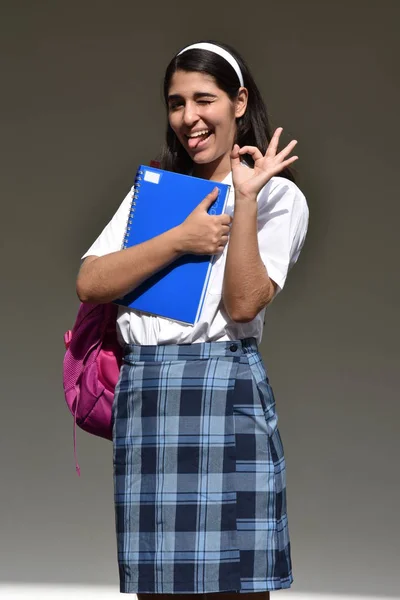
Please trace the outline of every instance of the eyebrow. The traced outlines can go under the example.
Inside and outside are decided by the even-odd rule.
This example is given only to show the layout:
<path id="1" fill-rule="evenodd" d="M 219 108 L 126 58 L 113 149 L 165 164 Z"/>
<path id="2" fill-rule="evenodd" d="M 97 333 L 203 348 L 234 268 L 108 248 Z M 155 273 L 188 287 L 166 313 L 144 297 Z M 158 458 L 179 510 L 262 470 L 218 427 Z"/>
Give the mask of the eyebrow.
<path id="1" fill-rule="evenodd" d="M 193 96 L 196 100 L 200 98 L 205 97 L 217 98 L 217 96 L 216 95 L 209 92 L 195 92 Z M 169 102 L 175 100 L 182 99 L 182 96 L 179 94 L 173 94 L 168 96 L 168 100 Z"/>

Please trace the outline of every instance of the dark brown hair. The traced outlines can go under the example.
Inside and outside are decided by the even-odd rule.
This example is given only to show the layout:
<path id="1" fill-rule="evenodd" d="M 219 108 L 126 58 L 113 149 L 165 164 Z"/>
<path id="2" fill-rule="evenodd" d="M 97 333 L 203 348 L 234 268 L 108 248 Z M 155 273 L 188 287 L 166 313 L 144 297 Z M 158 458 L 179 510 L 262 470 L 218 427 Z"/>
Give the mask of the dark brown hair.
<path id="1" fill-rule="evenodd" d="M 212 41 L 208 41 L 226 50 L 235 58 L 239 65 L 243 76 L 244 84 L 248 91 L 248 102 L 246 111 L 243 116 L 237 119 L 237 133 L 235 142 L 242 146 L 248 145 L 255 146 L 264 154 L 271 139 L 271 131 L 265 103 L 247 65 L 240 55 L 229 45 Z M 222 57 L 211 51 L 199 49 L 191 49 L 172 59 L 166 69 L 164 80 L 164 102 L 168 111 L 168 95 L 172 77 L 175 72 L 179 70 L 190 72 L 202 72 L 211 75 L 215 80 L 219 88 L 223 90 L 229 97 L 233 101 L 237 96 L 240 85 L 239 79 L 233 67 Z M 166 139 L 160 155 L 161 168 L 188 174 L 192 167 L 192 160 L 176 136 L 168 122 L 167 124 Z M 286 168 L 278 174 L 290 180 L 295 181 L 291 168 Z M 254 163 L 251 156 L 245 154 L 244 158 L 251 167 Z"/>

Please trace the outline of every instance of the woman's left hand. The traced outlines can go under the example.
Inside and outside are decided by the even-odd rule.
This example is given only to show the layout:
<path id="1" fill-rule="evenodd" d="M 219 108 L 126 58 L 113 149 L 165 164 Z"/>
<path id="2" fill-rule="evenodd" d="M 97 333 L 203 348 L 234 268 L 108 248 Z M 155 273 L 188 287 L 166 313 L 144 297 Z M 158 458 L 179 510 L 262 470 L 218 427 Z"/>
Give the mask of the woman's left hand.
<path id="1" fill-rule="evenodd" d="M 286 147 L 277 154 L 279 139 L 284 128 L 276 128 L 264 156 L 257 147 L 251 146 L 245 146 L 241 148 L 236 143 L 231 153 L 231 163 L 233 182 L 236 197 L 250 198 L 256 199 L 257 195 L 270 179 L 273 176 L 278 174 L 285 168 L 298 159 L 298 156 L 293 156 L 287 159 L 286 158 L 291 152 L 297 143 L 296 140 L 291 141 Z M 254 161 L 254 168 L 250 168 L 240 162 L 240 157 L 244 154 L 250 154 Z"/>

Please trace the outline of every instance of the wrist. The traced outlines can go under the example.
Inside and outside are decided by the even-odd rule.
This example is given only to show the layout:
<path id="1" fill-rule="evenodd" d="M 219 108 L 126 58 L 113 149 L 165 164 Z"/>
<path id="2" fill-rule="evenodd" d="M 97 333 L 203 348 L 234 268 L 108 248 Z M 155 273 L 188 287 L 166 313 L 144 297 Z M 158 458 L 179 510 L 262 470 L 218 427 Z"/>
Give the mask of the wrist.
<path id="1" fill-rule="evenodd" d="M 234 211 L 234 215 L 238 216 L 239 215 L 243 215 L 244 220 L 255 218 L 258 212 L 258 207 L 257 198 L 253 199 L 246 196 L 239 196 L 237 199 L 235 196 Z"/>
<path id="2" fill-rule="evenodd" d="M 188 252 L 185 248 L 185 243 L 182 229 L 182 225 L 178 225 L 169 230 L 168 234 L 169 233 L 171 240 L 173 251 L 179 256 L 183 255 Z"/>
<path id="3" fill-rule="evenodd" d="M 245 194 L 235 189 L 235 202 L 239 202 L 244 203 L 242 202 L 252 203 L 256 203 L 257 201 L 257 193 L 249 193 Z"/>

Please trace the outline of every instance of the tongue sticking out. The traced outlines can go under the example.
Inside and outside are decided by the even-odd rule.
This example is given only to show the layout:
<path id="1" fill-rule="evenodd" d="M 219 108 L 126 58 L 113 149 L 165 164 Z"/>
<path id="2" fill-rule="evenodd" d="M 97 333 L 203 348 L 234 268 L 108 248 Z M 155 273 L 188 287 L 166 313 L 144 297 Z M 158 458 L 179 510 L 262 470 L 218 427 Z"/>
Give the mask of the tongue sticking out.
<path id="1" fill-rule="evenodd" d="M 188 139 L 188 145 L 190 149 L 196 149 L 200 142 L 201 142 L 207 139 L 211 134 L 212 133 L 207 133 L 207 134 L 197 137 Z"/>

